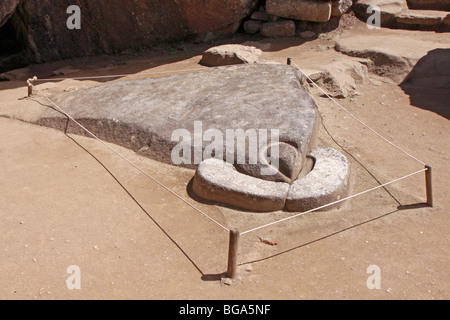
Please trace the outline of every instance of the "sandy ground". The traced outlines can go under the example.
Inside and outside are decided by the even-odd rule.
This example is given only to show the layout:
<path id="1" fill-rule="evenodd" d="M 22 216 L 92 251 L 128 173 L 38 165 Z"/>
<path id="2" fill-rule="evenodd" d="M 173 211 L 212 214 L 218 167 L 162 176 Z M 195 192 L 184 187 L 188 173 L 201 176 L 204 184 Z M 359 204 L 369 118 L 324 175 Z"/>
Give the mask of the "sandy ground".
<path id="1" fill-rule="evenodd" d="M 0 220 L 0 299 L 418 299 L 446 299 L 450 297 L 449 274 L 449 236 L 450 124 L 447 118 L 432 108 L 420 108 L 411 104 L 410 96 L 389 79 L 371 75 L 372 81 L 363 86 L 360 95 L 338 100 L 341 104 L 384 136 L 433 167 L 435 208 L 426 207 L 424 172 L 350 201 L 337 210 L 310 214 L 241 237 L 239 256 L 239 276 L 230 286 L 220 281 L 227 265 L 228 233 L 173 196 L 93 139 L 77 136 L 67 136 L 61 132 L 6 117 L 0 117 Z M 352 166 L 352 194 L 357 193 L 422 169 L 423 165 L 403 154 L 376 136 L 327 99 L 313 94 L 324 118 L 318 141 L 347 153 Z M 21 76 L 37 75 L 48 78 L 54 70 L 71 67 L 77 71 L 65 77 L 174 70 L 199 67 L 200 53 L 208 45 L 185 45 L 177 48 L 169 47 L 137 54 L 64 61 L 29 67 Z M 237 228 L 242 231 L 292 215 L 284 212 L 257 214 L 197 202 L 190 198 L 187 189 L 194 172 L 163 164 L 139 156 L 127 149 L 110 145 L 162 183 L 229 228 Z M 341 55 L 333 50 L 332 36 L 308 42 L 280 39 L 262 42 L 271 44 L 271 49 L 264 52 L 264 59 L 284 63 L 290 56 L 301 66 L 328 62 Z M 32 117 L 37 101 L 27 99 L 23 81 L 0 82 L 0 111 L 4 114 Z M 38 87 L 49 93 L 98 84 L 98 82 L 66 80 L 54 83 L 43 83 Z M 73 265 L 80 267 L 81 289 L 70 290 L 66 284 L 68 267 Z M 379 266 L 382 288 L 371 290 L 367 286 L 370 265 Z M 270 246 L 260 242 L 259 237 L 278 242 L 278 246 Z M 346 30 L 360 35 L 361 30 Z M 430 100 L 440 95 L 429 94 Z M 443 102 L 430 101 L 432 106 Z"/>

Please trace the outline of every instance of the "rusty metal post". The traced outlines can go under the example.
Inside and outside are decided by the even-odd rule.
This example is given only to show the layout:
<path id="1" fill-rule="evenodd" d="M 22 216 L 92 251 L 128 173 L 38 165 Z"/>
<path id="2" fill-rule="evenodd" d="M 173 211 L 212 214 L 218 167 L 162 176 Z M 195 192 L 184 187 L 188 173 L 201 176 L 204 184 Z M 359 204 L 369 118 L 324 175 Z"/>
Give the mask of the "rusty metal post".
<path id="1" fill-rule="evenodd" d="M 427 204 L 431 207 L 433 207 L 433 198 L 432 179 L 432 168 L 429 164 L 424 167 L 428 170 L 425 171 L 426 179 L 426 186 L 427 200 Z"/>
<path id="2" fill-rule="evenodd" d="M 233 279 L 237 276 L 237 270 L 238 250 L 240 234 L 237 230 L 230 230 L 229 247 L 228 261 L 228 265 L 227 274 L 228 278 Z"/>
<path id="3" fill-rule="evenodd" d="M 287 58 L 287 63 L 288 65 L 292 65 L 292 58 Z"/>

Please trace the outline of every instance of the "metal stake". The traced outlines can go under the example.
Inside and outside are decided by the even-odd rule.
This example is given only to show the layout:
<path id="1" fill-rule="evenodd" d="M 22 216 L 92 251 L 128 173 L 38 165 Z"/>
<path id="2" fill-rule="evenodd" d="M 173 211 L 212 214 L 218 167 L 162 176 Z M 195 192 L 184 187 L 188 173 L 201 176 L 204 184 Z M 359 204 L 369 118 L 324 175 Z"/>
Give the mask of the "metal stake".
<path id="1" fill-rule="evenodd" d="M 427 200 L 427 204 L 431 207 L 433 207 L 433 198 L 432 179 L 432 168 L 429 164 L 424 167 L 428 170 L 425 171 L 426 179 L 426 184 Z"/>
<path id="2" fill-rule="evenodd" d="M 240 234 L 237 230 L 230 230 L 229 246 L 228 265 L 227 274 L 228 278 L 232 279 L 236 277 L 237 275 L 237 265 L 238 249 Z"/>

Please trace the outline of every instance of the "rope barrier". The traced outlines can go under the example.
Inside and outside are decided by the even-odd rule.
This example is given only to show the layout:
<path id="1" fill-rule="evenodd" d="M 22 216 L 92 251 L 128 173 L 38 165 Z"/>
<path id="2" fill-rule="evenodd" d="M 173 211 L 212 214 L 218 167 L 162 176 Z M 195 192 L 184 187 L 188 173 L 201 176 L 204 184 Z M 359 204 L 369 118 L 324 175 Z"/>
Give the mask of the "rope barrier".
<path id="1" fill-rule="evenodd" d="M 192 71 L 209 70 L 204 68 L 194 68 L 190 69 L 131 74 L 125 74 L 105 76 L 94 76 L 86 77 L 64 78 L 38 79 L 34 78 L 30 85 L 45 98 L 58 110 L 107 148 L 146 176 L 161 187 L 216 224 L 228 232 L 232 231 L 217 221 L 213 219 L 201 210 L 177 194 L 161 183 L 138 166 L 116 151 L 100 139 L 77 121 L 33 85 L 34 81 L 51 81 L 74 80 L 100 79 L 105 78 L 116 78 L 130 76 L 163 74 Z M 294 66 L 315 86 L 333 102 L 357 121 L 377 136 L 400 151 L 407 155 L 411 158 L 425 166 L 426 168 L 402 177 L 350 196 L 319 207 L 297 214 L 293 216 L 272 222 L 237 234 L 243 235 L 296 218 L 343 202 L 387 186 L 394 183 L 426 171 L 431 171 L 426 164 L 389 140 L 380 134 L 354 115 L 334 99 L 311 79 L 291 58 L 288 60 L 289 64 Z"/>
<path id="2" fill-rule="evenodd" d="M 427 164 L 412 155 L 383 136 L 370 127 L 365 123 L 354 115 L 347 109 L 344 107 L 334 99 L 325 91 L 312 80 L 291 58 L 291 61 L 300 72 L 315 86 L 331 100 L 343 110 L 347 113 L 353 118 L 360 123 L 369 130 L 382 139 L 408 156 L 421 164 L 425 166 Z"/>
<path id="3" fill-rule="evenodd" d="M 125 161 L 150 179 L 171 194 L 192 208 L 196 211 L 228 232 L 231 230 L 229 229 L 217 221 L 212 218 L 194 205 L 187 201 L 187 200 L 180 196 L 150 175 L 141 168 L 129 160 L 124 156 L 112 148 L 107 144 L 86 128 L 71 116 L 55 103 L 46 95 L 44 94 L 34 86 L 33 87 L 36 92 L 45 98 L 59 111 L 85 131 L 87 133 L 98 141 L 104 146 Z"/>
<path id="4" fill-rule="evenodd" d="M 53 81 L 74 80 L 82 80 L 97 79 L 118 78 L 130 76 L 150 75 L 165 74 L 175 73 L 182 72 L 187 72 L 194 71 L 207 70 L 211 68 L 191 68 L 193 69 L 174 70 L 164 71 L 146 72 L 142 73 L 126 74 L 109 75 L 103 76 L 86 76 L 82 77 L 66 78 L 52 78 L 42 79 L 38 78 L 34 80 L 37 81 L 41 81 L 39 82 L 48 81 Z"/>
<path id="5" fill-rule="evenodd" d="M 264 228 L 271 226 L 305 215 L 340 203 L 362 195 L 376 190 L 387 186 L 394 183 L 405 179 L 428 170 L 427 168 L 421 170 L 407 175 L 389 182 L 370 189 L 364 191 L 342 199 L 336 201 L 316 208 L 310 210 L 293 216 L 276 221 L 244 232 L 240 233 L 240 235 L 244 235 Z"/>

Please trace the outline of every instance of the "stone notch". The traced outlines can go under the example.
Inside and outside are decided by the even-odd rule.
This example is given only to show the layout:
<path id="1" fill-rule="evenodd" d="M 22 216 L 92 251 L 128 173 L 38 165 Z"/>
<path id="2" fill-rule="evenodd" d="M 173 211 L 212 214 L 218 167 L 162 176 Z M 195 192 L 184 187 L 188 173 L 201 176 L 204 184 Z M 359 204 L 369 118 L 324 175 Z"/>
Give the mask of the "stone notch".
<path id="1" fill-rule="evenodd" d="M 313 170 L 307 175 L 293 182 L 290 188 L 287 196 L 286 207 L 287 211 L 303 212 L 317 208 L 345 198 L 348 195 L 350 168 L 348 160 L 342 153 L 334 149 L 326 147 L 314 149 L 309 156 L 313 158 L 315 162 Z M 328 210 L 337 206 L 331 206 L 323 209 Z"/>
<path id="2" fill-rule="evenodd" d="M 289 189 L 289 183 L 267 181 L 243 174 L 239 173 L 233 165 L 217 159 L 207 159 L 200 164 L 195 175 L 192 186 L 195 194 L 202 198 L 207 200 L 229 205 L 239 208 L 259 212 L 266 212 L 282 210 L 284 208 L 287 194 Z"/>
<path id="3" fill-rule="evenodd" d="M 239 208 L 256 212 L 269 212 L 283 210 L 297 212 L 305 212 L 331 203 L 344 198 L 348 195 L 350 170 L 347 158 L 338 151 L 328 147 L 318 147 L 313 150 L 309 156 L 314 160 L 314 166 L 311 171 L 304 176 L 297 179 L 292 183 L 266 181 L 237 172 L 234 166 L 221 160 L 213 159 L 206 160 L 200 164 L 193 180 L 192 187 L 195 194 L 204 199 Z M 332 209 L 338 205 L 334 205 L 319 211 Z"/>

